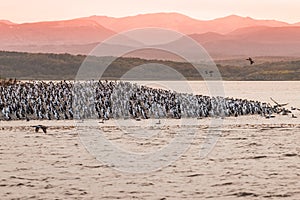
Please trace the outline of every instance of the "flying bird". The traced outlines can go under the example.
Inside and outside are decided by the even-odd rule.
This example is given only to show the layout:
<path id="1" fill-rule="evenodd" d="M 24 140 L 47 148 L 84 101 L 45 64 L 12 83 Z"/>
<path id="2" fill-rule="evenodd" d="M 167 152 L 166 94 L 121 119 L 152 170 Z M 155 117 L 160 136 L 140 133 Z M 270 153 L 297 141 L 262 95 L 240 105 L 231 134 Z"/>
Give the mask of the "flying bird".
<path id="1" fill-rule="evenodd" d="M 35 128 L 35 132 L 38 132 L 40 128 L 41 129 L 42 129 L 44 133 L 47 133 L 47 129 L 48 127 L 42 125 L 39 125 L 35 126 L 31 126 Z"/>
<path id="2" fill-rule="evenodd" d="M 283 107 L 287 105 L 288 105 L 288 103 L 280 104 L 274 100 L 274 99 L 270 97 L 270 98 L 276 105 L 276 107 Z"/>
<path id="3" fill-rule="evenodd" d="M 251 65 L 255 63 L 253 59 L 250 57 L 247 59 L 245 60 L 248 60 L 250 62 L 250 66 Z"/>

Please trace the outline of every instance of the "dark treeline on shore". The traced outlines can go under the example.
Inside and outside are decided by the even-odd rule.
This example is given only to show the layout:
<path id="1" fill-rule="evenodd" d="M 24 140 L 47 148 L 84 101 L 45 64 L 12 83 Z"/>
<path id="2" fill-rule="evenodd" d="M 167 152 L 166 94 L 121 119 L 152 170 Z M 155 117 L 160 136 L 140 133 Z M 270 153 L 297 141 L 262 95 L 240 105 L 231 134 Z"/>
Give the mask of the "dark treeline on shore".
<path id="1" fill-rule="evenodd" d="M 60 54 L 28 53 L 13 52 L 0 51 L 0 79 L 18 78 L 18 80 L 29 80 L 33 79 L 46 80 L 71 80 L 75 78 L 79 68 L 87 56 L 82 55 Z M 259 63 L 249 66 L 246 61 L 243 65 L 238 62 L 229 64 L 225 62 L 217 62 L 217 66 L 221 74 L 223 80 L 234 81 L 293 81 L 300 80 L 300 59 L 296 59 L 294 60 L 286 60 L 273 62 L 269 61 Z M 149 60 L 137 58 L 118 58 L 112 63 L 104 73 L 102 77 L 104 79 L 119 79 L 124 74 L 133 68 L 137 66 L 149 63 L 156 63 L 165 65 L 172 68 L 184 76 L 187 80 L 202 80 L 202 77 L 192 65 L 188 63 L 158 60 Z M 101 59 L 96 57 L 93 60 L 97 62 Z M 205 72 L 209 72 L 209 68 L 204 68 Z M 241 60 L 245 60 L 242 57 Z"/>

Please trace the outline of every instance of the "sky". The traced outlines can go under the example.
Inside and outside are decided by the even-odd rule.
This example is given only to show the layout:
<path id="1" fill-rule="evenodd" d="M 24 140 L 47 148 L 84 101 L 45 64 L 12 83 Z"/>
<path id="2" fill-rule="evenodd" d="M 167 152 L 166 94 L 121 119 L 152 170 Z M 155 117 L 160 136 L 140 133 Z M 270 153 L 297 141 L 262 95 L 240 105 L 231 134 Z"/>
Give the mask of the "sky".
<path id="1" fill-rule="evenodd" d="M 168 12 L 177 12 L 197 19 L 206 20 L 222 17 L 234 14 L 246 17 L 247 16 L 257 19 L 273 19 L 291 23 L 300 22 L 300 0 L 261 0 L 257 1 L 251 0 L 27 0 L 23 1 L 17 0 L 0 0 L 0 19 L 4 20 L 9 20 L 16 23 L 34 22 L 41 21 L 49 21 L 70 19 L 95 15 L 118 17 L 130 16 L 147 13 Z"/>

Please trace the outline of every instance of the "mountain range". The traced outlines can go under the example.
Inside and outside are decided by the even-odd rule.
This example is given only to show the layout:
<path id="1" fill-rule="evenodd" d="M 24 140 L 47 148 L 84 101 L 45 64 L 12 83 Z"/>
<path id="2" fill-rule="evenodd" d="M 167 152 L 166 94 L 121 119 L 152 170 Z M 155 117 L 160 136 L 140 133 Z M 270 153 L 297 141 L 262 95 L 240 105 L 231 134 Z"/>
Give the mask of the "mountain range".
<path id="1" fill-rule="evenodd" d="M 212 20 L 202 20 L 194 19 L 184 15 L 176 13 L 154 13 L 120 18 L 116 18 L 103 16 L 94 16 L 69 20 L 17 24 L 6 20 L 0 20 L 0 50 L 53 53 L 87 54 L 98 44 L 102 41 L 118 33 L 133 29 L 148 27 L 157 27 L 169 29 L 183 33 L 192 38 L 204 47 L 212 57 L 216 58 L 242 56 L 283 56 L 300 57 L 300 23 L 291 24 L 284 22 L 273 20 L 259 20 L 248 17 L 242 17 L 234 15 L 229 16 Z"/>

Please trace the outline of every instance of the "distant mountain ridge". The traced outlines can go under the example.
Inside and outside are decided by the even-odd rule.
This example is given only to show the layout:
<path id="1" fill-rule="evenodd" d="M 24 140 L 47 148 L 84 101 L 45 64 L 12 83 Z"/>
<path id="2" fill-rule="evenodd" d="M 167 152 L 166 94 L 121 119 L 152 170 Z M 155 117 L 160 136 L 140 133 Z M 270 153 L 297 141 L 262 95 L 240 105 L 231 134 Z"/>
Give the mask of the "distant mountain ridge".
<path id="1" fill-rule="evenodd" d="M 7 24 L 0 26 L 0 41 L 1 45 L 41 45 L 78 44 L 85 44 L 103 40 L 116 33 L 110 30 L 91 20 L 77 19 L 73 20 L 50 22 L 39 22 L 35 23 L 15 24 L 9 25 Z"/>
<path id="2" fill-rule="evenodd" d="M 241 17 L 236 15 L 232 15 L 225 17 L 212 20 L 200 20 L 189 17 L 181 14 L 175 13 L 156 13 L 154 14 L 143 14 L 135 16 L 124 17 L 120 18 L 116 18 L 101 16 L 93 16 L 83 19 L 91 19 L 116 32 L 126 31 L 127 30 L 146 27 L 156 27 L 167 28 L 172 30 L 176 30 L 182 33 L 187 34 L 213 32 L 222 34 L 226 34 L 235 30 L 239 28 L 255 26 L 268 26 L 272 27 L 289 26 L 293 25 L 288 23 L 274 20 L 256 20 L 252 18 L 248 17 Z"/>
<path id="3" fill-rule="evenodd" d="M 8 25 L 16 24 L 8 20 L 0 20 L 0 23 Z"/>
<path id="4" fill-rule="evenodd" d="M 176 13 L 154 13 L 118 18 L 102 16 L 94 16 L 69 20 L 16 24 L 6 20 L 0 20 L 0 50 L 37 52 L 87 54 L 100 42 L 120 32 L 138 28 L 151 27 L 156 27 L 165 28 L 180 32 L 188 35 L 198 42 L 213 56 L 241 56 L 245 55 L 266 56 L 300 56 L 300 23 L 290 24 L 284 22 L 273 20 L 258 20 L 248 17 L 241 17 L 236 15 L 232 15 L 225 17 L 212 20 L 202 20 L 194 19 L 184 15 Z"/>

